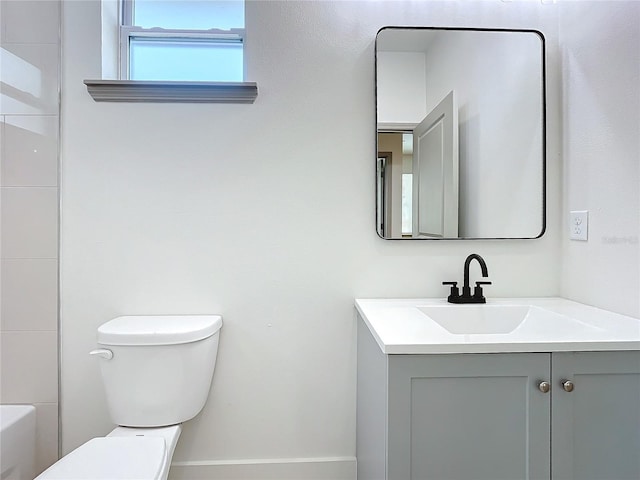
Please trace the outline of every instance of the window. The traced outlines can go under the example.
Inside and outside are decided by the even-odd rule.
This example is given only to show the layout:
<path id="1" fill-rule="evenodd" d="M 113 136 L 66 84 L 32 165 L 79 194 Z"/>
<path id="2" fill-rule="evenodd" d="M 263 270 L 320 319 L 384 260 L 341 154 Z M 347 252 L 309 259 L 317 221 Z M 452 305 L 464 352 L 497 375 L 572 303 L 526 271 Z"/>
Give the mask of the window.
<path id="1" fill-rule="evenodd" d="M 97 102 L 216 103 L 254 103 L 258 94 L 257 82 L 244 81 L 244 42 L 245 38 L 244 19 L 244 0 L 121 0 L 112 2 L 102 2 L 103 34 L 103 79 L 84 79 L 88 93 Z M 112 47 L 119 44 L 119 53 L 115 54 Z M 120 15 L 113 10 L 120 7 Z"/>
<path id="2" fill-rule="evenodd" d="M 122 0 L 122 24 L 120 28 L 120 78 L 127 80 L 243 82 L 244 0 Z"/>

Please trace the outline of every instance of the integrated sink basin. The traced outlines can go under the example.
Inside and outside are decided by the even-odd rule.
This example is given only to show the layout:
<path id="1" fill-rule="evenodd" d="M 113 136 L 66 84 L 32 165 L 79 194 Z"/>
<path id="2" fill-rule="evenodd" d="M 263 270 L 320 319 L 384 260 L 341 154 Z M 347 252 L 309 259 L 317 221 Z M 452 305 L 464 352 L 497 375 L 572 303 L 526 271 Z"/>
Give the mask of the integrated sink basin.
<path id="1" fill-rule="evenodd" d="M 473 335 L 510 334 L 519 329 L 533 332 L 548 329 L 558 331 L 583 330 L 598 330 L 599 328 L 540 307 L 525 305 L 486 305 L 458 305 L 418 306 L 418 310 L 449 332 L 453 334 Z"/>
<path id="2" fill-rule="evenodd" d="M 383 352 L 389 354 L 527 352 L 625 350 L 640 350 L 640 320 L 559 298 L 522 298 L 518 299 L 491 299 L 485 304 L 452 304 L 443 299 L 359 299 L 355 302 L 358 313 L 374 336 Z"/>
<path id="3" fill-rule="evenodd" d="M 511 332 L 521 325 L 530 314 L 531 307 L 523 305 L 498 305 L 494 306 L 488 305 L 443 305 L 441 306 L 418 306 L 418 310 L 452 334 L 506 334 Z"/>

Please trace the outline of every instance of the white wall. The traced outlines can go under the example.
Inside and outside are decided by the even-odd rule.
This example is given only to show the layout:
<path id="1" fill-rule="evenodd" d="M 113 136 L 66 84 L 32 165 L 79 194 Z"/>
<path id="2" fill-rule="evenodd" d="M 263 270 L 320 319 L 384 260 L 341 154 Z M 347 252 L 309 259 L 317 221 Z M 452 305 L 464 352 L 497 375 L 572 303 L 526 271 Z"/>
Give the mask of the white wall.
<path id="1" fill-rule="evenodd" d="M 249 2 L 246 11 L 248 80 L 258 81 L 259 95 L 254 105 L 102 104 L 92 101 L 81 81 L 100 76 L 100 6 L 98 1 L 65 1 L 63 36 L 61 280 L 63 451 L 111 429 L 97 365 L 86 353 L 94 347 L 96 327 L 120 314 L 221 312 L 225 319 L 211 398 L 200 416 L 187 424 L 174 460 L 231 463 L 252 459 L 348 458 L 355 456 L 355 348 L 354 297 L 445 297 L 442 280 L 461 280 L 464 257 L 475 251 L 486 258 L 493 285 L 486 290 L 489 297 L 559 294 L 560 224 L 559 99 L 554 7 L 533 2 L 267 2 Z M 542 240 L 528 241 L 401 242 L 380 240 L 375 231 L 375 178 L 374 37 L 380 26 L 396 24 L 541 28 L 549 39 L 549 228 Z"/>
<path id="2" fill-rule="evenodd" d="M 562 294 L 568 298 L 621 313 L 640 317 L 640 58 L 638 51 L 640 44 L 640 3 L 635 1 L 617 2 L 581 2 L 560 3 L 559 25 L 563 67 L 562 87 L 563 97 L 563 146 L 565 189 L 563 201 L 562 251 L 563 257 Z M 568 215 L 569 210 L 589 210 L 589 241 L 581 242 L 568 240 Z"/>
<path id="3" fill-rule="evenodd" d="M 378 51 L 377 56 L 376 77 L 377 93 L 377 115 L 378 123 L 390 123 L 417 124 L 421 122 L 428 113 L 425 87 L 426 77 L 425 54 L 416 52 L 392 52 Z"/>

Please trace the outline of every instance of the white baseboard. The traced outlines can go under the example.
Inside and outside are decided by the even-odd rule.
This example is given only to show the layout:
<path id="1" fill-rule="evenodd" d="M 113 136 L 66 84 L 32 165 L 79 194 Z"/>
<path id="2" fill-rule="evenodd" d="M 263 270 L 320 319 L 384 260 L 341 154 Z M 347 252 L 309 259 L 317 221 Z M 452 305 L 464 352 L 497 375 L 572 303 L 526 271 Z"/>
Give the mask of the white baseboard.
<path id="1" fill-rule="evenodd" d="M 356 480 L 356 457 L 325 457 L 320 458 L 257 459 L 208 461 L 196 462 L 174 462 L 171 467 L 168 480 Z"/>

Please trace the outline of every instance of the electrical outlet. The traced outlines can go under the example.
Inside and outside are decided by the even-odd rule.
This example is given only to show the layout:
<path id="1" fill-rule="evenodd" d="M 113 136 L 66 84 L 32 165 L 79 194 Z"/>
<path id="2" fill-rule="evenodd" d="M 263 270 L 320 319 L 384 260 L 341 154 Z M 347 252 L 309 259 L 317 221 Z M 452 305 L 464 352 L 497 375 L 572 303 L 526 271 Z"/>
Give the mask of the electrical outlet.
<path id="1" fill-rule="evenodd" d="M 588 211 L 571 211 L 569 218 L 569 238 L 572 240 L 588 241 Z"/>

